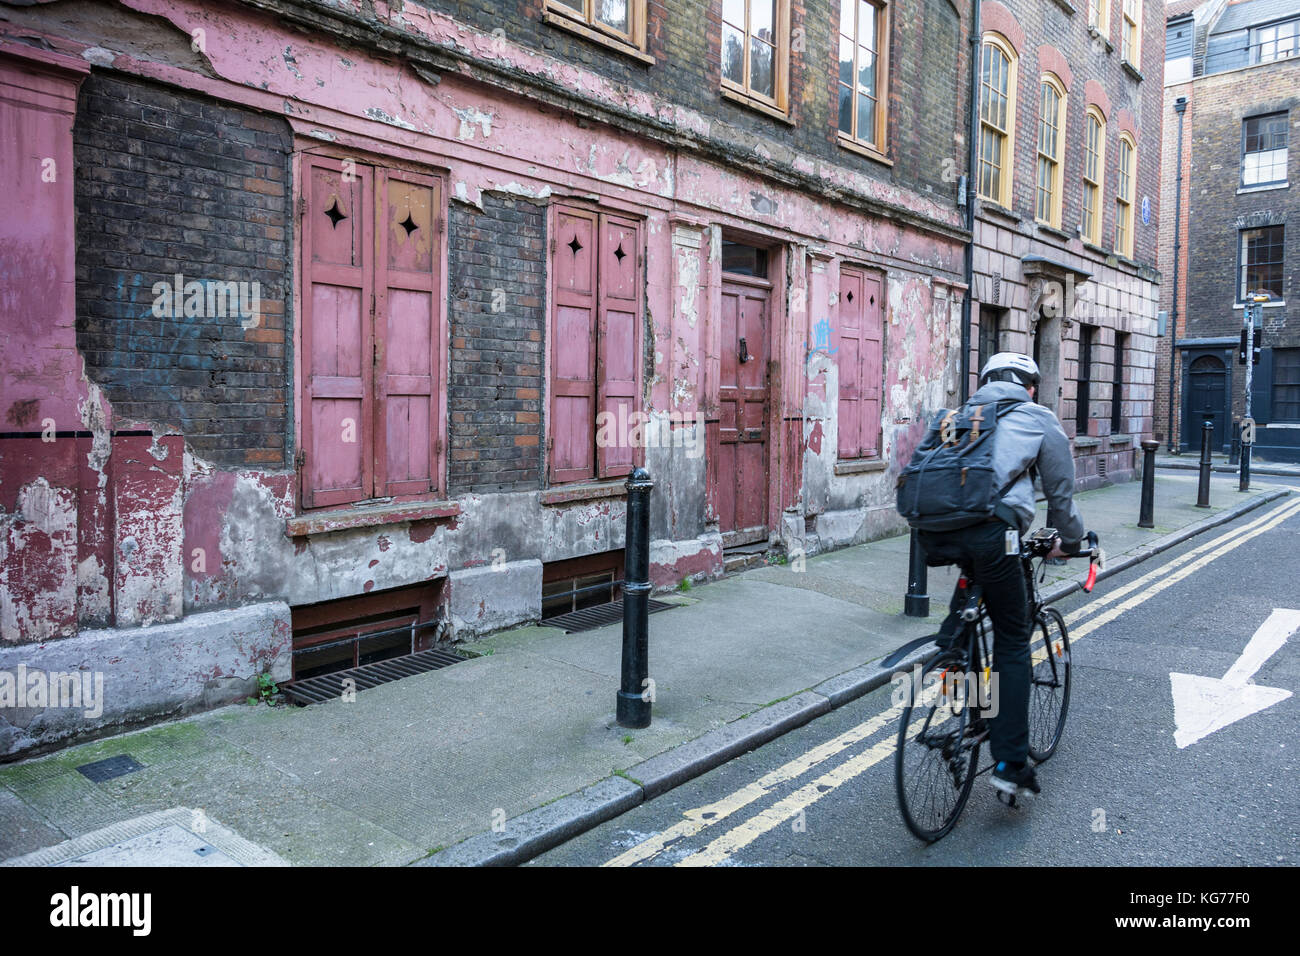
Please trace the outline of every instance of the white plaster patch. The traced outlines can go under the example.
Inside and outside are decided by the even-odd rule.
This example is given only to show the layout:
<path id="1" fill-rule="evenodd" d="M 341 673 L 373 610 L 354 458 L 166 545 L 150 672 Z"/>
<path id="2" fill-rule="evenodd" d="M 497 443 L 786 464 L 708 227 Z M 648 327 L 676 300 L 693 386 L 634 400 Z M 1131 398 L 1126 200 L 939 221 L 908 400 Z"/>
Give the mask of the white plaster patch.
<path id="1" fill-rule="evenodd" d="M 467 185 L 464 181 L 457 181 L 454 185 L 454 191 L 453 198 L 457 201 L 474 206 L 483 212 L 482 197 L 482 192 L 476 189 L 474 197 L 470 198 Z"/>
<path id="2" fill-rule="evenodd" d="M 407 121 L 389 114 L 385 111 L 376 107 L 370 107 L 365 110 L 364 114 L 371 119 L 393 126 L 412 131 L 416 131 L 417 127 Z"/>
<path id="3" fill-rule="evenodd" d="M 513 181 L 509 183 L 493 185 L 485 191 L 495 193 L 502 193 L 535 199 L 544 199 L 550 196 L 552 192 L 550 185 L 544 185 L 538 188 L 527 187 L 517 182 Z"/>
<path id="4" fill-rule="evenodd" d="M 491 136 L 494 114 L 471 107 L 465 108 L 452 108 L 459 119 L 458 139 L 463 140 L 471 140 L 475 138 L 476 126 L 485 140 Z"/>
<path id="5" fill-rule="evenodd" d="M 82 53 L 82 58 L 94 65 L 104 67 L 111 67 L 116 58 L 117 54 L 100 46 L 86 48 Z"/>

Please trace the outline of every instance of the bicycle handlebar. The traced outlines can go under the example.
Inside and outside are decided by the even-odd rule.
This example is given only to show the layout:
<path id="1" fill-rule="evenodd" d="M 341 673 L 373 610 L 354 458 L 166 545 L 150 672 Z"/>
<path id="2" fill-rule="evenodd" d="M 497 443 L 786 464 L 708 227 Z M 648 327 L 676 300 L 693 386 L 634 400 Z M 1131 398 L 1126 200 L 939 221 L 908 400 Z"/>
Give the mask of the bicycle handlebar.
<path id="1" fill-rule="evenodd" d="M 1089 545 L 1088 549 L 1075 552 L 1065 553 L 1064 556 L 1068 558 L 1081 557 L 1095 558 L 1099 557 L 1100 551 L 1098 544 L 1099 539 L 1095 532 L 1089 531 L 1086 534 L 1086 539 Z"/>

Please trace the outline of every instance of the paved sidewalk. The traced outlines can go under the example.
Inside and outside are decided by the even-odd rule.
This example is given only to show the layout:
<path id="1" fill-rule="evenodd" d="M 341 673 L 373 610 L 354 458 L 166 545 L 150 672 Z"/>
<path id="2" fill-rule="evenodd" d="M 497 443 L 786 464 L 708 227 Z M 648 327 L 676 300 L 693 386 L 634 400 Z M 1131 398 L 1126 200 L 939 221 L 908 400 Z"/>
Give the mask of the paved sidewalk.
<path id="1" fill-rule="evenodd" d="M 295 865 L 518 862 L 887 681 L 874 662 L 909 639 L 935 630 L 953 581 L 952 569 L 931 570 L 932 619 L 903 618 L 908 538 L 902 536 L 809 558 L 805 570 L 769 565 L 671 597 L 684 606 L 652 616 L 650 662 L 657 695 L 651 729 L 625 732 L 612 719 L 621 658 L 619 626 L 569 636 L 553 628 L 527 627 L 497 634 L 465 647 L 480 656 L 448 668 L 361 692 L 353 703 L 333 702 L 307 707 L 234 706 L 0 767 L 0 860 L 30 864 L 75 859 L 117 846 L 99 859 L 129 858 L 114 835 L 139 840 L 155 819 L 168 820 L 170 847 L 188 847 L 186 834 L 220 833 L 230 860 L 282 860 Z M 1158 474 L 1155 530 L 1136 528 L 1140 485 L 1134 482 L 1084 493 L 1077 498 L 1089 527 L 1099 532 L 1113 568 L 1288 492 L 1260 482 L 1251 494 L 1238 494 L 1234 478 L 1214 478 L 1211 512 L 1195 508 L 1195 476 Z M 75 768 L 126 753 L 144 768 L 97 784 Z M 1058 589 L 1072 588 L 1084 569 L 1077 563 L 1048 569 Z"/>
<path id="2" fill-rule="evenodd" d="M 1300 477 L 1300 464 L 1270 462 L 1252 456 L 1251 469 L 1252 488 L 1256 483 L 1257 477 L 1263 476 L 1284 477 L 1293 476 Z M 1199 452 L 1190 450 L 1180 455 L 1158 454 L 1156 458 L 1156 468 L 1199 472 Z M 1239 464 L 1230 464 L 1228 455 L 1212 455 L 1212 473 L 1239 474 Z"/>

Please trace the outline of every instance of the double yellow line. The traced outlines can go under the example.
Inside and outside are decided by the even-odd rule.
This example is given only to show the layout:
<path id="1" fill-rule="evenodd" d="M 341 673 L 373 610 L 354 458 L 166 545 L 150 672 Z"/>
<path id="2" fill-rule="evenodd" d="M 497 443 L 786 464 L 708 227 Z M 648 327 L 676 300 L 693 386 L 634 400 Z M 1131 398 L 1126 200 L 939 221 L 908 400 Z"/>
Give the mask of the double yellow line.
<path id="1" fill-rule="evenodd" d="M 652 860 L 674 845 L 712 827 L 762 798 L 885 728 L 892 729 L 901 713 L 901 706 L 895 705 L 814 748 L 713 803 L 685 812 L 683 820 L 607 861 L 604 866 L 628 866 Z M 1072 644 L 1220 557 L 1300 512 L 1300 500 L 1288 501 L 1243 526 L 1226 533 L 1175 558 L 1138 579 L 1096 599 L 1066 616 L 1069 625 L 1098 613 L 1097 617 L 1071 631 Z M 764 834 L 791 819 L 824 796 L 894 753 L 897 735 L 891 732 L 861 753 L 840 764 L 677 862 L 682 866 L 704 866 L 720 864 Z M 1040 661 L 1047 649 L 1041 647 L 1033 657 Z"/>

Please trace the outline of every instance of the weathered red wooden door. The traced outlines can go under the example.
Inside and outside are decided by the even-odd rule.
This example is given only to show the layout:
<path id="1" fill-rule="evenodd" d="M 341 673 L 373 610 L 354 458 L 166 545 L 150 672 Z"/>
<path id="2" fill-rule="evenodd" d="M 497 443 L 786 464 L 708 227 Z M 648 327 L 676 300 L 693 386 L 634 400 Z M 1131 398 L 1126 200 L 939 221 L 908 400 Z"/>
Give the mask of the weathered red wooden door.
<path id="1" fill-rule="evenodd" d="M 767 538 L 769 398 L 769 355 L 768 336 L 771 283 L 764 279 L 727 277 L 722 285 L 720 404 L 716 446 L 712 451 L 716 463 L 717 497 L 720 527 L 726 547 Z"/>
<path id="2" fill-rule="evenodd" d="M 379 387 L 375 434 L 386 440 L 375 442 L 376 496 L 422 494 L 433 490 L 440 472 L 436 393 L 433 386 L 438 353 L 437 291 L 437 218 L 440 207 L 437 179 L 399 170 L 380 170 L 377 177 L 376 336 L 375 364 Z"/>
<path id="3" fill-rule="evenodd" d="M 303 301 L 303 358 L 305 377 L 303 424 L 307 471 L 303 489 L 303 506 L 316 508 L 369 498 L 372 484 L 372 463 L 365 451 L 366 428 L 372 413 L 372 349 L 370 311 L 374 277 L 371 205 L 373 182 L 370 168 L 358 165 L 345 176 L 339 160 L 312 157 L 307 166 L 307 213 L 304 218 L 304 239 L 308 252 Z"/>
<path id="4" fill-rule="evenodd" d="M 596 368 L 597 330 L 597 264 L 598 218 L 595 213 L 566 209 L 557 214 L 555 251 L 553 258 L 555 289 L 554 335 L 556 344 L 552 370 L 552 413 L 550 461 L 551 479 L 556 483 L 592 478 L 595 450 L 593 433 L 597 396 Z"/>

